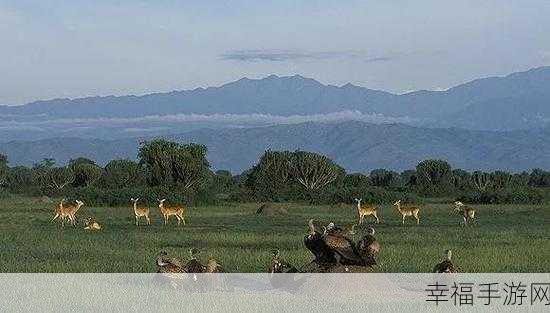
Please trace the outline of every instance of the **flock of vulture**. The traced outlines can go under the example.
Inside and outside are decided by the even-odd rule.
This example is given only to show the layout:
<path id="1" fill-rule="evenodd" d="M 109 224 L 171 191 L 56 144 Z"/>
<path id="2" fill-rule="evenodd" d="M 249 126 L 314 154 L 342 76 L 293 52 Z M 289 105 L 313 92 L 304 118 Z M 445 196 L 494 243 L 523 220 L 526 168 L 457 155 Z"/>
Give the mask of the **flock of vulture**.
<path id="1" fill-rule="evenodd" d="M 308 222 L 309 230 L 303 241 L 305 246 L 313 255 L 313 260 L 299 269 L 282 259 L 278 250 L 274 250 L 268 273 L 311 273 L 366 272 L 377 264 L 377 257 L 381 249 L 381 245 L 374 236 L 375 232 L 374 228 L 368 226 L 366 234 L 355 243 L 350 235 L 354 234 L 354 229 L 348 230 L 331 223 L 320 232 L 316 228 L 312 219 Z M 170 257 L 163 250 L 156 259 L 157 273 L 218 273 L 223 271 L 219 263 L 213 258 L 209 258 L 207 264 L 203 265 L 198 259 L 199 249 L 190 249 L 191 258 L 186 263 L 177 258 Z M 432 270 L 437 273 L 453 273 L 458 271 L 451 261 L 452 251 L 446 249 L 443 262 L 438 263 Z"/>

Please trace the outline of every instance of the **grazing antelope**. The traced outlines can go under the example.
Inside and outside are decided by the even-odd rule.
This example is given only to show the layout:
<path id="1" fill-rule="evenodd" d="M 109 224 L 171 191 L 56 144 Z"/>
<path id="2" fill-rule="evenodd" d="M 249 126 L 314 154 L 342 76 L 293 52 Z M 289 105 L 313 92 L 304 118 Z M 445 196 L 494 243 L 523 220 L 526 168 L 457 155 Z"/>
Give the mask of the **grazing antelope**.
<path id="1" fill-rule="evenodd" d="M 357 208 L 359 219 L 359 224 L 362 224 L 363 222 L 364 217 L 373 215 L 376 220 L 376 223 L 379 223 L 379 219 L 377 215 L 377 207 L 373 206 L 361 206 L 361 203 L 362 199 L 354 199 L 357 203 Z"/>
<path id="2" fill-rule="evenodd" d="M 95 231 L 100 230 L 102 229 L 101 225 L 93 218 L 92 219 L 91 217 L 87 219 L 85 223 L 85 228 L 83 229 L 88 230 Z"/>
<path id="3" fill-rule="evenodd" d="M 144 217 L 147 221 L 147 225 L 151 224 L 149 215 L 150 211 L 149 208 L 145 207 L 139 207 L 138 208 L 137 203 L 140 199 L 141 198 L 133 198 L 129 199 L 133 202 L 133 206 L 135 215 L 135 222 L 137 227 L 139 224 L 139 219 L 140 217 Z"/>
<path id="4" fill-rule="evenodd" d="M 158 208 L 159 206 L 160 211 L 164 218 L 164 224 L 166 225 L 170 216 L 175 216 L 178 220 L 178 224 L 179 226 L 182 221 L 185 226 L 186 223 L 184 217 L 185 208 L 176 206 L 177 207 L 166 207 L 165 208 L 164 203 L 166 199 L 160 199 L 162 200 L 157 199 L 159 202 Z"/>
<path id="5" fill-rule="evenodd" d="M 455 201 L 454 203 L 456 212 L 461 212 L 463 219 L 465 227 L 466 226 L 474 220 L 476 210 L 474 208 L 467 206 L 461 202 L 459 201 Z"/>
<path id="6" fill-rule="evenodd" d="M 393 205 L 395 206 L 402 216 L 402 223 L 404 226 L 405 217 L 408 216 L 412 216 L 416 219 L 417 223 L 418 226 L 419 222 L 419 215 L 420 208 L 415 206 L 407 207 L 401 207 L 401 200 L 397 200 Z"/>
<path id="7" fill-rule="evenodd" d="M 77 211 L 85 204 L 81 201 L 77 200 L 75 200 L 76 204 L 77 205 L 73 204 L 64 205 L 64 203 L 65 199 L 63 199 L 58 206 L 55 211 L 56 214 L 52 220 L 53 222 L 56 218 L 60 217 L 62 222 L 62 226 L 64 227 L 64 224 L 65 218 L 68 218 L 72 225 L 76 227 L 76 215 Z"/>

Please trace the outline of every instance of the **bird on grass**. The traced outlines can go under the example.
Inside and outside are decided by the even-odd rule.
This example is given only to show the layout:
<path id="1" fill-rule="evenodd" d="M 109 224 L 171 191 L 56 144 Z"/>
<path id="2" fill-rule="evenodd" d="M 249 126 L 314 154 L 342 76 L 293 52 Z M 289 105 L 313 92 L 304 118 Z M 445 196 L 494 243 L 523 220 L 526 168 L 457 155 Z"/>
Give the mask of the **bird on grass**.
<path id="1" fill-rule="evenodd" d="M 450 250 L 445 250 L 444 256 L 444 260 L 436 265 L 433 270 L 434 273 L 456 273 L 459 271 L 458 270 L 454 265 L 451 260 L 452 256 L 452 251 Z"/>
<path id="2" fill-rule="evenodd" d="M 287 262 L 283 260 L 280 256 L 280 252 L 278 249 L 274 249 L 273 251 L 272 249 L 272 258 L 271 263 L 269 268 L 269 272 L 272 274 L 277 273 L 297 273 L 298 271 L 294 266 Z"/>
<path id="3" fill-rule="evenodd" d="M 206 268 L 203 264 L 202 265 L 198 259 L 198 255 L 200 254 L 200 250 L 199 250 L 195 248 L 191 248 L 189 251 L 191 258 L 185 265 L 185 272 L 190 273 L 202 273 L 206 272 Z"/>
<path id="4" fill-rule="evenodd" d="M 320 266 L 324 264 L 328 264 L 335 263 L 336 261 L 332 252 L 325 242 L 324 239 L 324 234 L 316 231 L 313 218 L 308 221 L 309 231 L 304 238 L 304 244 L 307 249 L 314 255 L 314 259 L 312 262 Z"/>
<path id="5" fill-rule="evenodd" d="M 334 225 L 334 223 L 330 223 L 326 228 L 323 237 L 325 243 L 330 250 L 332 255 L 336 261 L 337 264 L 342 265 L 354 265 L 363 266 L 365 262 L 361 257 L 355 244 L 352 239 L 347 236 L 346 232 L 339 227 Z"/>
<path id="6" fill-rule="evenodd" d="M 206 268 L 206 272 L 209 273 L 222 273 L 223 271 L 223 269 L 219 263 L 212 257 L 210 257 L 207 263 Z"/>
<path id="7" fill-rule="evenodd" d="M 367 228 L 367 234 L 360 239 L 357 245 L 358 247 L 359 253 L 364 261 L 366 266 L 372 266 L 377 264 L 376 258 L 380 251 L 381 247 L 379 243 L 374 236 L 376 230 L 372 227 Z"/>
<path id="8" fill-rule="evenodd" d="M 178 259 L 177 258 L 169 257 L 166 251 L 161 251 L 157 257 L 156 259 L 157 273 L 181 273 L 185 272 L 182 262 Z"/>

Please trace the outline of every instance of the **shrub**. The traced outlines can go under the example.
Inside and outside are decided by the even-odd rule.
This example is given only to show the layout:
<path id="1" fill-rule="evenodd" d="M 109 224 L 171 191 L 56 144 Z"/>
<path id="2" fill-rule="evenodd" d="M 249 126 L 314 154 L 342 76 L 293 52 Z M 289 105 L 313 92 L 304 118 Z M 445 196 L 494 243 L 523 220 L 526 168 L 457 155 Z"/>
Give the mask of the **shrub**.
<path id="1" fill-rule="evenodd" d="M 401 199 L 403 202 L 410 203 L 421 203 L 420 198 L 416 194 L 398 191 L 390 191 L 380 187 L 370 186 L 359 190 L 347 188 L 333 188 L 327 193 L 323 203 L 354 203 L 354 198 L 363 198 L 363 203 L 382 204 L 392 204 L 397 200 Z"/>
<path id="2" fill-rule="evenodd" d="M 517 188 L 513 189 L 509 188 L 496 191 L 470 192 L 459 197 L 460 201 L 471 203 L 486 204 L 541 204 L 544 200 L 544 195 L 540 190 L 533 188 Z"/>

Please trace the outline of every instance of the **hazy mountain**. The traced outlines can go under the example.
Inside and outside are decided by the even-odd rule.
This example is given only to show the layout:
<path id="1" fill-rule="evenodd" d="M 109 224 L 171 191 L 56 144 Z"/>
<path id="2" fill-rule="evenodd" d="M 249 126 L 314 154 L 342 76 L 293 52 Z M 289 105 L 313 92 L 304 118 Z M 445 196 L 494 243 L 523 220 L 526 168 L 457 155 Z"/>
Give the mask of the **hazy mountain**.
<path id="1" fill-rule="evenodd" d="M 443 91 L 421 91 L 400 95 L 369 89 L 348 84 L 340 87 L 322 84 L 312 79 L 299 76 L 285 77 L 271 76 L 261 79 L 241 79 L 219 87 L 199 88 L 193 90 L 151 94 L 142 96 L 100 97 L 39 101 L 20 106 L 0 107 L 0 136 L 11 139 L 48 137 L 69 135 L 93 137 L 107 126 L 121 137 L 132 137 L 134 133 L 125 134 L 120 132 L 150 126 L 144 118 L 154 116 L 158 119 L 176 114 L 207 114 L 191 128 L 185 128 L 186 122 L 176 122 L 172 125 L 157 125 L 136 135 L 142 136 L 151 131 L 155 134 L 167 133 L 166 128 L 180 132 L 202 127 L 225 127 L 227 122 L 209 119 L 212 114 L 231 114 L 241 116 L 239 126 L 259 126 L 247 124 L 246 117 L 251 114 L 268 114 L 278 116 L 329 114 L 346 110 L 374 114 L 383 122 L 393 118 L 411 125 L 431 127 L 455 127 L 486 130 L 506 130 L 545 127 L 550 121 L 550 67 L 542 67 L 523 72 L 516 73 L 503 77 L 483 78 Z M 71 127 L 58 126 L 59 119 L 71 122 Z M 117 123 L 125 123 L 120 128 Z"/>
<path id="2" fill-rule="evenodd" d="M 266 149 L 280 150 L 285 149 L 291 150 L 300 149 L 319 152 L 327 155 L 350 171 L 367 171 L 377 168 L 387 168 L 401 170 L 414 167 L 419 161 L 429 158 L 440 158 L 448 160 L 455 167 L 467 169 L 501 169 L 517 171 L 539 167 L 550 170 L 550 130 L 511 131 L 507 132 L 485 131 L 474 131 L 459 129 L 441 129 L 413 127 L 399 124 L 376 125 L 358 122 L 344 123 L 310 123 L 239 129 L 206 129 L 193 131 L 169 138 L 182 142 L 196 142 L 206 144 L 209 150 L 208 157 L 215 169 L 229 169 L 235 173 L 251 167 Z M 50 139 L 31 142 L 12 142 L 0 144 L 0 152 L 8 155 L 11 164 L 30 164 L 50 156 L 63 163 L 78 156 L 90 157 L 103 165 L 106 161 L 116 158 L 137 158 L 138 139 L 124 139 L 109 141 L 93 139 Z"/>

